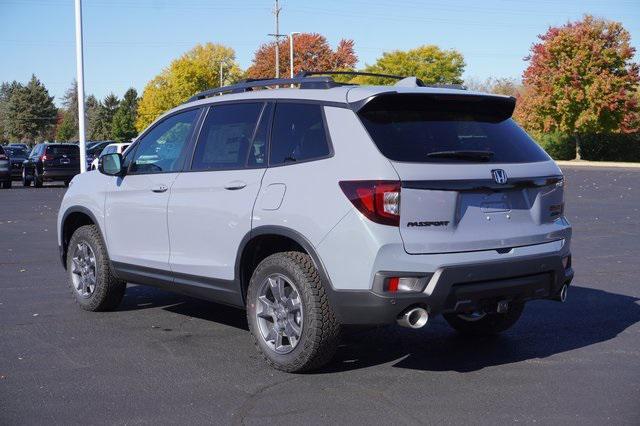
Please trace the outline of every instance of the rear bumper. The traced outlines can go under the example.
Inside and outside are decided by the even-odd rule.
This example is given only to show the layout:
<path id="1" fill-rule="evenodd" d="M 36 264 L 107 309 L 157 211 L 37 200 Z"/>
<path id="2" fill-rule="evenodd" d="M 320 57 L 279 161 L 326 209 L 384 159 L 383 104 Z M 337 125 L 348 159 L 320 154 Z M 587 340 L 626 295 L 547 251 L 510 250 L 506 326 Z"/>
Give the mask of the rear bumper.
<path id="1" fill-rule="evenodd" d="M 43 171 L 42 176 L 44 180 L 61 180 L 70 179 L 81 172 L 79 168 L 51 169 L 45 168 Z"/>
<path id="2" fill-rule="evenodd" d="M 573 278 L 573 271 L 570 265 L 566 270 L 562 263 L 562 258 L 569 255 L 568 251 L 562 251 L 551 254 L 536 255 L 500 261 L 490 261 L 472 264 L 445 266 L 438 269 L 432 276 L 424 291 L 416 294 L 400 294 L 396 296 L 385 295 L 371 290 L 330 291 L 330 299 L 340 322 L 344 324 L 393 324 L 399 316 L 410 307 L 419 306 L 426 308 L 431 315 L 449 312 L 466 312 L 478 309 L 490 310 L 495 308 L 498 301 L 523 302 L 535 299 L 548 299 L 557 297 L 564 284 L 569 284 Z"/>

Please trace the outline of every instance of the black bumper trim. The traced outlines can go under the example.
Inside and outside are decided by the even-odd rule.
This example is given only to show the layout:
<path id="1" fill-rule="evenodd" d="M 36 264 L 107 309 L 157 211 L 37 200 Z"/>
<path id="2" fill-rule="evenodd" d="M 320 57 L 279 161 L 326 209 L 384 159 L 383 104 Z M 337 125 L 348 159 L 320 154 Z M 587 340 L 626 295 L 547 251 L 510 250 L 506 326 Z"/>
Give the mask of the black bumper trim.
<path id="1" fill-rule="evenodd" d="M 399 315 L 408 308 L 414 306 L 424 306 L 433 316 L 440 313 L 467 310 L 498 299 L 502 300 L 525 301 L 536 299 L 551 299 L 556 297 L 564 284 L 569 284 L 573 278 L 573 270 L 569 267 L 566 271 L 562 265 L 562 259 L 569 252 L 559 252 L 552 254 L 529 256 L 522 258 L 440 268 L 422 293 L 404 294 L 389 296 L 378 294 L 370 290 L 351 290 L 347 291 L 331 290 L 330 299 L 339 321 L 344 324 L 358 324 L 377 325 L 394 323 Z"/>

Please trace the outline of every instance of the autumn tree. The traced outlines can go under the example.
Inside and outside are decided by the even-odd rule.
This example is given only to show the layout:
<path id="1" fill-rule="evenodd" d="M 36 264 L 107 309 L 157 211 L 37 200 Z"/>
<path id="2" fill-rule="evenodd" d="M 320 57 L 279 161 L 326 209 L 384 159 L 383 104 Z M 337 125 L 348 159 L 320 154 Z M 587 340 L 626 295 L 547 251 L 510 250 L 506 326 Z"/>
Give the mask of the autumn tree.
<path id="1" fill-rule="evenodd" d="M 490 77 L 484 80 L 469 79 L 465 80 L 464 85 L 470 90 L 481 92 L 491 93 L 515 97 L 519 95 L 522 89 L 521 83 L 517 80 L 512 78 L 498 77 Z"/>
<path id="2" fill-rule="evenodd" d="M 630 44 L 630 36 L 620 23 L 586 16 L 581 21 L 570 22 L 563 26 L 550 28 L 546 33 L 539 36 L 540 41 L 532 46 L 530 56 L 526 59 L 529 64 L 523 75 L 524 93 L 519 99 L 515 117 L 526 129 L 535 133 L 550 132 L 559 132 L 572 135 L 576 143 L 576 159 L 580 158 L 580 134 L 614 132 L 629 132 L 638 131 L 639 121 L 638 101 L 636 91 L 640 81 L 638 64 L 633 62 L 635 50 Z"/>
<path id="3" fill-rule="evenodd" d="M 443 50 L 434 45 L 426 45 L 405 51 L 397 50 L 390 52 L 386 52 L 372 65 L 367 65 L 363 71 L 375 73 L 417 77 L 427 84 L 461 84 L 465 65 L 463 55 L 455 50 Z M 353 81 L 359 84 L 389 84 L 395 80 L 376 77 L 358 77 Z"/>
<path id="4" fill-rule="evenodd" d="M 190 97 L 199 92 L 212 88 L 219 87 L 221 78 L 220 73 L 220 65 L 222 64 L 223 73 L 222 78 L 224 84 L 233 83 L 241 78 L 242 73 L 235 59 L 235 50 L 219 44 L 207 43 L 203 45 L 198 44 L 192 49 L 174 61 L 157 76 L 150 81 L 145 87 L 138 106 L 138 114 L 136 120 L 136 127 L 140 132 L 164 112 L 184 102 Z"/>
<path id="5" fill-rule="evenodd" d="M 304 70 L 308 71 L 327 70 L 352 70 L 357 62 L 357 57 L 354 51 L 354 40 L 341 40 L 334 51 L 332 50 L 325 37 L 316 33 L 303 33 L 294 36 L 294 74 Z M 246 74 L 250 78 L 275 78 L 275 52 L 276 42 L 261 44 L 254 55 L 253 61 Z M 278 42 L 279 48 L 280 75 L 286 77 L 290 75 L 289 39 L 283 39 Z"/>

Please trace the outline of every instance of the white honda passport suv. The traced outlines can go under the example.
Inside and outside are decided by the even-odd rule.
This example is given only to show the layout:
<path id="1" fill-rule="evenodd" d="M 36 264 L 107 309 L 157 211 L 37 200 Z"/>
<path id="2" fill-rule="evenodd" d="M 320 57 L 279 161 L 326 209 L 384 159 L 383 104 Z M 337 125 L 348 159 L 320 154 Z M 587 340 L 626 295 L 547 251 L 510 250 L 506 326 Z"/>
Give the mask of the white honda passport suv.
<path id="1" fill-rule="evenodd" d="M 157 119 L 124 154 L 109 154 L 100 159 L 99 170 L 76 176 L 62 202 L 58 219 L 58 240 L 62 262 L 67 270 L 74 297 L 83 309 L 94 311 L 114 309 L 120 303 L 127 283 L 150 285 L 246 309 L 249 327 L 257 347 L 271 366 L 288 372 L 316 369 L 332 359 L 342 324 L 374 325 L 395 323 L 416 329 L 425 325 L 429 318 L 440 313 L 459 333 L 498 333 L 511 327 L 520 317 L 525 302 L 534 299 L 564 300 L 573 275 L 570 252 L 571 227 L 563 214 L 563 175 L 552 159 L 510 118 L 516 102 L 514 98 L 466 91 L 461 88 L 427 87 L 414 77 L 401 79 L 393 86 L 357 86 L 338 83 L 326 74 L 304 73 L 293 79 L 250 81 L 201 93 Z"/>

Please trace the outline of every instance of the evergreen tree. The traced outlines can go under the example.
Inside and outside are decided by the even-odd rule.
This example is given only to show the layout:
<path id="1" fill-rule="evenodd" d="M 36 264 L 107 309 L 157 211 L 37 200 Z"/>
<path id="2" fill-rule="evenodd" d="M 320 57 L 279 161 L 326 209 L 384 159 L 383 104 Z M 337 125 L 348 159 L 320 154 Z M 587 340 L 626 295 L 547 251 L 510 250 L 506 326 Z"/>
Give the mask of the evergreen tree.
<path id="1" fill-rule="evenodd" d="M 26 86 L 19 87 L 12 91 L 7 107 L 6 115 L 7 125 L 7 130 L 10 137 L 16 138 L 21 140 L 40 141 L 49 133 L 56 122 L 57 114 L 57 109 L 53 102 L 53 96 L 50 96 L 45 86 L 33 74 L 31 79 Z"/>
<path id="2" fill-rule="evenodd" d="M 138 98 L 136 89 L 130 88 L 125 94 L 113 118 L 112 125 L 112 130 L 111 134 L 114 140 L 118 142 L 128 142 L 137 135 L 135 124 L 137 113 Z"/>

